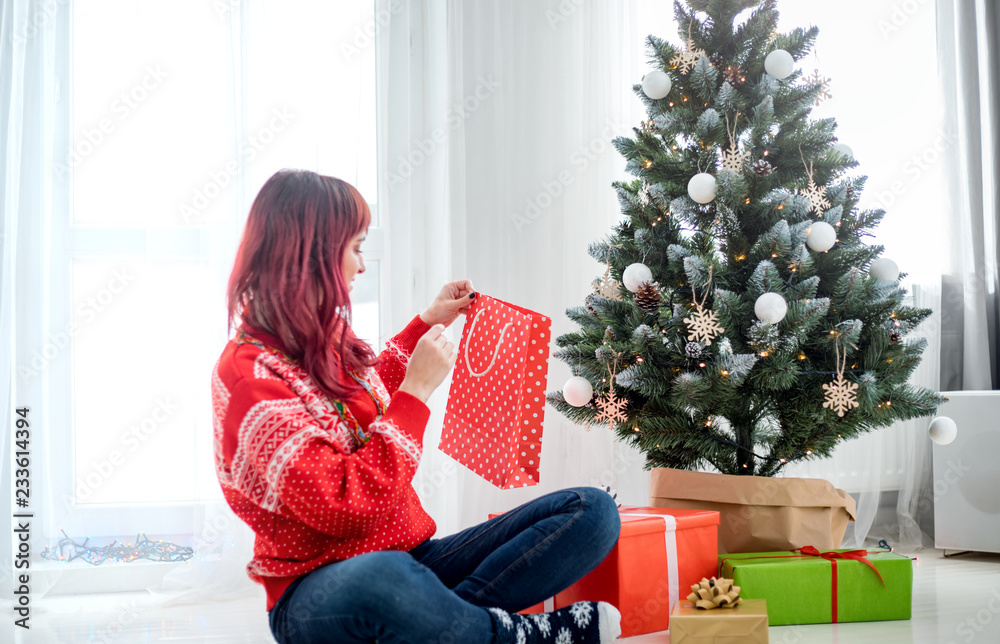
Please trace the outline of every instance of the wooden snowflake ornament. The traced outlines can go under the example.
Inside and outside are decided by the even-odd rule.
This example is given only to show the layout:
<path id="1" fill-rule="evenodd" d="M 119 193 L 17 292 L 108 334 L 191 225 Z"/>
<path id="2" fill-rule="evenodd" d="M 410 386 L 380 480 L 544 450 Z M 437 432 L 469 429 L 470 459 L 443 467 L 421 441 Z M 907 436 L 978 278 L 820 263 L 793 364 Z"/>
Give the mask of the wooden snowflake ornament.
<path id="1" fill-rule="evenodd" d="M 715 311 L 705 310 L 700 304 L 696 306 L 696 312 L 683 320 L 688 326 L 688 332 L 687 339 L 690 341 L 701 342 L 707 346 L 710 346 L 713 340 L 726 330 L 718 324 L 719 320 L 717 313 Z"/>
<path id="2" fill-rule="evenodd" d="M 744 165 L 748 162 L 750 155 L 750 151 L 740 151 L 735 142 L 731 142 L 730 146 L 728 150 L 720 150 L 722 168 L 736 171 L 740 171 Z"/>
<path id="3" fill-rule="evenodd" d="M 704 308 L 706 303 L 712 280 L 712 267 L 710 266 L 708 272 L 709 276 L 704 288 L 703 296 L 700 302 L 696 299 L 696 294 L 692 285 L 692 292 L 694 296 L 695 312 L 689 317 L 684 318 L 683 322 L 688 325 L 688 334 L 686 338 L 690 341 L 701 342 L 706 346 L 710 346 L 713 340 L 726 330 L 719 325 L 718 313 Z"/>
<path id="4" fill-rule="evenodd" d="M 826 196 L 826 186 L 817 186 L 814 182 L 812 177 L 810 176 L 807 188 L 800 190 L 799 194 L 807 198 L 810 202 L 810 211 L 819 214 L 823 211 L 828 209 L 832 206 Z"/>
<path id="5" fill-rule="evenodd" d="M 600 411 L 594 419 L 597 423 L 607 423 L 610 430 L 614 431 L 617 424 L 622 422 L 626 422 L 628 418 L 624 410 L 627 403 L 625 399 L 618 397 L 612 386 L 607 395 L 598 399 L 596 403 Z"/>
<path id="6" fill-rule="evenodd" d="M 832 98 L 832 95 L 829 90 L 829 84 L 831 79 L 821 75 L 819 70 L 816 69 L 813 75 L 807 78 L 807 81 L 811 83 L 820 85 L 820 90 L 816 97 L 814 104 L 817 106 L 826 100 Z"/>
<path id="7" fill-rule="evenodd" d="M 838 374 L 838 378 L 831 383 L 822 385 L 825 392 L 823 407 L 836 411 L 839 417 L 843 417 L 850 409 L 860 407 L 857 398 L 858 384 L 845 380 L 842 374 Z"/>
<path id="8" fill-rule="evenodd" d="M 595 289 L 597 294 L 607 299 L 619 301 L 622 299 L 619 293 L 621 284 L 613 278 L 610 272 L 610 259 L 611 249 L 619 247 L 622 245 L 608 246 L 608 253 L 606 257 L 606 270 L 602 277 L 594 282 Z"/>
<path id="9" fill-rule="evenodd" d="M 738 138 L 736 134 L 736 127 L 739 116 L 738 114 L 730 128 L 728 116 L 726 118 L 727 132 L 729 136 L 730 144 L 728 150 L 720 150 L 722 168 L 734 171 L 741 171 L 744 165 L 749 162 L 750 154 L 749 150 L 740 151 L 738 147 Z"/>
<path id="10" fill-rule="evenodd" d="M 670 66 L 675 66 L 681 74 L 688 74 L 694 67 L 702 55 L 706 55 L 705 51 L 695 46 L 690 34 L 692 23 L 689 23 L 688 37 L 686 44 L 686 51 L 676 54 L 669 62 Z"/>
<path id="11" fill-rule="evenodd" d="M 823 407 L 837 412 L 839 417 L 843 417 L 850 409 L 860 407 L 856 397 L 859 385 L 844 379 L 848 351 L 846 346 L 841 356 L 838 338 L 834 345 L 837 370 L 835 380 L 831 383 L 822 385 L 824 392 L 824 400 Z"/>
<path id="12" fill-rule="evenodd" d="M 622 299 L 619 291 L 621 284 L 611 276 L 609 267 L 600 280 L 597 281 L 597 293 L 603 297 L 612 300 L 620 301 Z"/>

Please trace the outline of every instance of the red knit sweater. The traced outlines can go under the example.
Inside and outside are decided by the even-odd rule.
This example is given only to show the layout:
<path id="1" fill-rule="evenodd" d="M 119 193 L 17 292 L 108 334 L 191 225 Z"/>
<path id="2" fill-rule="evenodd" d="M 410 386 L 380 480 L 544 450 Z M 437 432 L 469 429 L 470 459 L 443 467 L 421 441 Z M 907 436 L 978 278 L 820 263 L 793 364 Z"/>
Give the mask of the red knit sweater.
<path id="1" fill-rule="evenodd" d="M 369 394 L 363 391 L 343 401 L 370 438 L 359 449 L 334 406 L 299 365 L 245 341 L 229 340 L 212 373 L 212 390 L 215 462 L 219 481 L 229 506 L 256 534 L 253 558 L 247 566 L 248 575 L 266 589 L 268 612 L 293 580 L 326 564 L 371 551 L 410 550 L 435 534 L 436 525 L 422 507 L 411 483 L 421 457 L 422 439 L 430 411 L 419 399 L 398 390 L 417 340 L 430 328 L 417 315 L 402 332 L 390 340 L 377 365 L 365 377 L 376 393 L 389 402 L 385 415 L 376 421 L 377 407 Z M 278 337 L 243 325 L 242 330 L 271 349 L 286 350 Z"/>

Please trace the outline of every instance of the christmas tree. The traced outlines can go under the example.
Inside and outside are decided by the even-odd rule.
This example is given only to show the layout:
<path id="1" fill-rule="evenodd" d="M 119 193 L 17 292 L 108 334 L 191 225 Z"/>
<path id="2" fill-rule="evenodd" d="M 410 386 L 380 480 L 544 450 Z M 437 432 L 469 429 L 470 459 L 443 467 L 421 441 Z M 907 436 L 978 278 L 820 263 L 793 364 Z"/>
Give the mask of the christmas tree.
<path id="1" fill-rule="evenodd" d="M 898 421 L 932 414 L 944 399 L 938 393 L 907 384 L 927 342 L 904 337 L 932 311 L 905 306 L 900 271 L 879 245 L 863 243 L 885 212 L 857 208 L 866 177 L 847 173 L 857 165 L 849 148 L 837 140 L 835 119 L 810 119 L 812 107 L 827 94 L 825 79 L 804 77 L 793 62 L 809 53 L 818 32 L 816 27 L 778 34 L 775 0 L 689 0 L 673 3 L 682 49 L 652 35 L 646 42 L 653 69 L 633 89 L 647 106 L 648 120 L 614 143 L 636 180 L 614 183 L 624 216 L 603 241 L 592 244 L 588 252 L 607 269 L 583 305 L 566 311 L 581 330 L 558 337 L 555 355 L 569 364 L 574 375 L 561 392 L 548 393 L 548 402 L 573 421 L 590 426 L 605 425 L 646 454 L 646 468 L 714 469 L 729 474 L 772 476 L 790 461 L 828 456 L 838 443 Z"/>

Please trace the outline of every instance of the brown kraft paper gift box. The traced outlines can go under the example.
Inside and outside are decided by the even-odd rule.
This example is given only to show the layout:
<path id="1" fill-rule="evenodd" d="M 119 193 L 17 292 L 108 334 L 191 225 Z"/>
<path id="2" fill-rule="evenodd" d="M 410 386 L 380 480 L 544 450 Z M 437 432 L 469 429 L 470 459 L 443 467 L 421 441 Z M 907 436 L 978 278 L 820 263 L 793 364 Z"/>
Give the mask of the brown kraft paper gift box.
<path id="1" fill-rule="evenodd" d="M 731 609 L 699 610 L 688 601 L 680 601 L 675 607 L 670 619 L 670 644 L 767 644 L 769 640 L 768 619 L 765 599 L 743 599 L 742 603 Z"/>
<path id="2" fill-rule="evenodd" d="M 650 486 L 650 506 L 661 508 L 687 508 L 719 511 L 721 516 L 719 528 L 719 550 L 721 554 L 789 550 L 809 545 L 825 551 L 839 548 L 848 522 L 854 520 L 857 502 L 845 492 L 820 479 L 739 476 L 661 468 L 652 471 Z"/>

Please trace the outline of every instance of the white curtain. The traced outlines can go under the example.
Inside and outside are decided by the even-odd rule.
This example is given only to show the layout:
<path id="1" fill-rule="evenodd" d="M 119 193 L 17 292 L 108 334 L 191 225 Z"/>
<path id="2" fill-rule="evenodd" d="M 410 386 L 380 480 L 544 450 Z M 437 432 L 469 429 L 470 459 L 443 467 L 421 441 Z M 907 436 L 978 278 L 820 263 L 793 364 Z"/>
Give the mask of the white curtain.
<path id="1" fill-rule="evenodd" d="M 641 103 L 629 91 L 645 58 L 637 2 L 477 1 L 412 2 L 388 24 L 380 44 L 382 172 L 403 176 L 401 182 L 388 181 L 385 198 L 391 218 L 389 252 L 396 281 L 390 298 L 393 328 L 401 328 L 448 280 L 470 278 L 479 291 L 552 317 L 553 338 L 573 328 L 563 311 L 580 303 L 604 269 L 585 252 L 590 243 L 604 236 L 621 215 L 611 181 L 624 177 L 624 163 L 610 142 L 644 117 Z M 549 491 L 576 485 L 607 485 L 619 491 L 619 501 L 645 505 L 648 498 L 648 473 L 641 471 L 642 458 L 601 430 L 586 431 L 547 408 L 541 459 L 541 483 L 535 487 L 501 492 L 433 449 L 438 441 L 448 385 L 446 381 L 431 400 L 432 416 L 425 439 L 426 450 L 415 484 L 443 536 L 485 520 L 490 512 L 500 512 Z M 552 359 L 545 390 L 559 389 L 569 374 L 569 366 Z M 455 342 L 461 335 L 459 322 L 450 331 Z M 427 142 L 439 140 L 431 153 Z"/>
<path id="2" fill-rule="evenodd" d="M 249 580 L 244 569 L 251 555 L 253 535 L 222 500 L 214 474 L 208 394 L 211 366 L 225 343 L 224 287 L 251 200 L 265 178 L 280 167 L 312 167 L 323 171 L 326 149 L 315 143 L 318 129 L 330 124 L 330 113 L 317 115 L 308 103 L 329 104 L 329 84 L 303 85 L 309 92 L 282 91 L 283 105 L 276 105 L 268 78 L 288 81 L 317 71 L 300 63 L 321 58 L 303 54 L 292 69 L 274 70 L 271 31 L 283 27 L 276 12 L 262 21 L 263 2 L 177 5 L 180 17 L 195 11 L 199 29 L 211 30 L 219 56 L 199 63 L 217 72 L 220 81 L 202 90 L 212 94 L 200 104 L 187 82 L 200 76 L 178 69 L 148 102 L 128 113 L 128 121 L 104 141 L 83 147 L 87 128 L 71 133 L 68 117 L 72 83 L 72 22 L 95 7 L 36 0 L 10 0 L 0 16 L 0 131 L 4 140 L 2 172 L 3 231 L 0 282 L 0 379 L 0 403 L 4 427 L 0 464 L 3 515 L 0 542 L 0 578 L 5 606 L 12 595 L 12 529 L 23 519 L 14 513 L 31 512 L 31 596 L 37 608 L 52 595 L 149 589 L 165 605 L 252 597 L 264 605 L 263 589 Z M 89 342 L 105 333 L 131 305 L 129 297 L 152 302 L 140 324 L 150 335 L 137 346 L 109 340 L 103 358 L 87 367 L 134 360 L 164 368 L 182 361 L 182 376 L 172 384 L 195 393 L 179 400 L 181 409 L 148 444 L 164 438 L 190 468 L 186 477 L 154 478 L 158 487 L 190 486 L 196 492 L 184 502 L 80 507 L 77 487 L 88 472 L 74 472 L 82 464 L 78 454 L 91 440 L 65 433 L 79 423 L 68 395 L 76 346 L 67 343 L 71 335 Z M 72 263 L 107 246 L 107 258 L 127 256 L 125 267 L 156 279 L 126 290 L 97 321 L 78 332 L 67 333 L 75 291 L 65 283 Z M 109 562 L 98 566 L 41 559 L 44 548 L 57 549 L 63 526 L 76 542 L 93 535 L 88 546 L 107 545 L 107 537 L 149 532 L 148 538 L 193 547 L 193 557 L 180 563 Z M 66 174 L 54 170 L 72 149 L 86 158 L 74 168 L 77 190 L 110 183 L 109 202 L 141 182 L 152 185 L 141 208 L 117 212 L 127 226 L 77 226 L 71 218 L 71 196 Z M 168 160 L 167 149 L 146 143 L 130 158 L 134 165 L 124 177 L 98 176 L 98 168 L 135 142 L 137 128 L 179 140 L 207 123 L 214 138 L 190 145 L 178 164 Z M 30 507 L 14 507 L 11 483 L 15 408 L 30 408 Z M 140 388 L 150 372 L 123 370 L 106 379 L 98 394 L 108 407 L 133 403 L 120 383 Z M 98 446 L 94 475 L 101 492 L 139 457 L 121 463 L 112 456 L 119 437 L 113 433 L 110 446 Z M 188 219 L 176 216 L 176 207 L 215 178 L 218 198 Z M 282 136 L 262 129 L 282 106 L 305 125 Z M 146 6 L 140 11 L 118 11 L 117 17 L 140 24 L 127 38 L 143 38 L 158 7 Z M 358 56 L 373 55 L 373 47 L 360 42 L 361 54 L 344 57 L 333 41 L 324 41 L 348 75 L 360 75 Z M 357 146 L 360 137 L 322 131 L 339 146 Z M 156 448 L 151 463 L 160 466 L 177 457 Z M 126 91 L 137 89 L 136 79 L 123 77 L 113 80 Z M 99 97 L 100 107 L 113 114 L 115 95 Z M 110 205 L 107 213 L 73 213 L 75 217 L 116 217 Z M 163 280 L 163 264 L 173 267 L 175 278 Z M 42 638 L 47 626 L 36 621 L 33 633 Z M 357 184 L 372 179 L 336 173 Z M 183 126 L 193 110 L 202 118 Z M 252 139 L 258 153 L 245 154 Z M 303 140 L 312 157 L 302 155 Z M 171 534 L 152 525 L 173 527 Z M 177 429 L 185 438 L 168 436 Z M 153 390 L 138 393 L 154 398 Z"/>
<path id="3" fill-rule="evenodd" d="M 24 568 L 15 569 L 13 555 L 20 544 L 11 542 L 14 528 L 27 526 L 33 566 L 41 543 L 38 527 L 46 521 L 39 509 L 39 498 L 45 495 L 44 474 L 39 471 L 44 464 L 47 445 L 43 410 L 35 405 L 37 389 L 20 385 L 16 368 L 28 346 L 40 346 L 41 325 L 24 325 L 23 320 L 42 313 L 43 302 L 37 297 L 39 284 L 31 269 L 46 260 L 46 221 L 54 206 L 50 165 L 53 154 L 57 88 L 54 81 L 59 67 L 59 36 L 64 25 L 57 15 L 42 14 L 38 3 L 27 0 L 13 0 L 3 4 L 0 28 L 0 135 L 3 139 L 2 189 L 3 217 L 3 247 L 0 292 L 0 332 L 4 337 L 0 349 L 0 411 L 3 415 L 3 444 L 0 448 L 0 485 L 3 513 L 0 523 L 0 569 L 4 605 L 10 605 L 15 578 Z M 27 507 L 16 506 L 11 486 L 15 472 L 12 450 L 16 429 L 29 430 L 21 436 L 29 453 L 30 487 Z M 26 428 L 15 426 L 15 409 L 28 407 Z M 44 581 L 33 577 L 32 592 L 44 591 Z"/>

